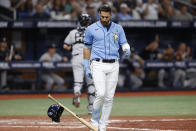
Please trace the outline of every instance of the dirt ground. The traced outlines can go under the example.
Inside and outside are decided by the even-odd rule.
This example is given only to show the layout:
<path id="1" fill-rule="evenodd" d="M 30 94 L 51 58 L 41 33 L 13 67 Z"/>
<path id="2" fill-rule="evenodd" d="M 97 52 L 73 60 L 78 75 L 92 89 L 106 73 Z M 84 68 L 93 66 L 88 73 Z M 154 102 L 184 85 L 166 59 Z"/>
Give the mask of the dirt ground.
<path id="1" fill-rule="evenodd" d="M 109 126 L 107 131 L 177 131 L 181 130 L 186 131 L 195 131 L 196 129 L 196 117 L 167 117 L 163 116 L 165 117 L 111 117 Z M 77 120 L 72 117 L 63 116 L 60 123 L 51 122 L 51 120 L 47 117 L 37 117 L 33 116 L 33 117 L 28 116 L 23 117 L 21 116 L 17 116 L 13 117 L 0 117 L 0 131 L 55 131 L 53 130 L 62 131 L 89 131 L 89 129 L 82 124 Z M 90 117 L 86 116 L 87 117 L 83 117 L 88 121 L 89 121 Z"/>
<path id="2" fill-rule="evenodd" d="M 107 131 L 180 131 L 196 131 L 196 116 L 192 117 L 186 117 L 178 116 L 174 117 L 168 116 L 162 116 L 157 117 L 111 117 L 110 120 Z M 6 116 L 4 117 L 0 117 L 0 131 L 89 131 L 89 129 L 82 124 L 77 120 L 75 118 L 66 116 L 62 116 L 61 121 L 60 123 L 55 123 L 50 121 L 49 117 L 45 116 L 40 117 L 36 116 Z M 157 96 L 178 95 L 196 95 L 196 91 L 165 91 L 163 92 L 140 92 L 118 93 L 117 92 L 116 97 L 121 96 L 153 96 L 159 95 Z M 28 95 L 22 94 L 24 95 L 0 95 L 0 100 L 10 99 L 39 98 L 47 98 L 47 94 L 34 94 Z M 53 96 L 59 98 L 72 97 L 72 94 L 53 94 Z M 90 116 L 88 116 L 82 117 L 88 121 L 90 120 Z M 82 97 L 86 97 L 85 93 Z"/>

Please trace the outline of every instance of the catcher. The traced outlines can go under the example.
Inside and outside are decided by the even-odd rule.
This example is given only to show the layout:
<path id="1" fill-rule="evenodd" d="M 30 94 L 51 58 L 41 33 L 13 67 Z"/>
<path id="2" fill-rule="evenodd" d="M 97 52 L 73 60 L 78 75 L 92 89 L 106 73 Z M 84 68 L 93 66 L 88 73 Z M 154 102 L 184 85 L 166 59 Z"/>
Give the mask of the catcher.
<path id="1" fill-rule="evenodd" d="M 79 18 L 79 22 L 80 24 L 77 29 L 75 29 L 71 30 L 67 37 L 65 38 L 63 47 L 64 49 L 70 51 L 72 48 L 72 61 L 71 59 L 73 69 L 74 83 L 74 93 L 73 104 L 77 109 L 80 105 L 80 101 L 81 91 L 83 84 L 85 73 L 84 74 L 83 56 L 84 38 L 84 32 L 87 26 L 90 25 L 91 21 L 91 19 L 89 15 L 87 14 L 82 14 Z M 92 114 L 93 107 L 93 103 L 95 98 L 95 90 L 94 85 L 92 79 L 85 77 L 86 83 L 88 90 L 88 113 L 91 114 Z"/>

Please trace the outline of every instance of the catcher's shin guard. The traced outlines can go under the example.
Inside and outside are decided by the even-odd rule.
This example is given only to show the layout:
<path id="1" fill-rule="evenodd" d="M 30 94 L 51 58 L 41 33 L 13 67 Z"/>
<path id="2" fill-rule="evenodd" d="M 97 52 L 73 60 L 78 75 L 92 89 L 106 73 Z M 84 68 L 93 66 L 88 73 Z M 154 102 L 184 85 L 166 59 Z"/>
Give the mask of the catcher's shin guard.
<path id="1" fill-rule="evenodd" d="M 91 114 L 92 114 L 93 109 L 93 105 L 95 98 L 95 89 L 93 84 L 89 84 L 91 85 L 88 85 L 88 113 Z"/>

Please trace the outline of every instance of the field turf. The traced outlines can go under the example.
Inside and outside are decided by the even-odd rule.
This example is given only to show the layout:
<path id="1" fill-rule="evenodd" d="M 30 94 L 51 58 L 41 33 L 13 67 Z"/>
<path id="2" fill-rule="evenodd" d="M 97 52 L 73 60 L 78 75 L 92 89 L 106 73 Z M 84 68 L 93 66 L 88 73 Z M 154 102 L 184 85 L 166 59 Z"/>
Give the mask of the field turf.
<path id="1" fill-rule="evenodd" d="M 177 96 L 173 95 L 175 96 L 149 96 L 119 97 L 115 97 L 112 112 L 112 116 L 196 116 L 196 95 L 191 95 Z M 48 115 L 46 114 L 48 107 L 54 103 L 50 100 L 46 98 L 40 98 L 34 99 L 18 99 L 4 100 L 0 100 L 0 116 L 44 116 Z M 73 111 L 80 115 L 87 115 L 87 98 L 82 98 L 81 101 L 81 107 L 77 109 L 72 105 L 72 98 L 59 98 L 58 100 L 61 102 Z M 64 112 L 64 115 L 70 115 L 66 112 Z"/>

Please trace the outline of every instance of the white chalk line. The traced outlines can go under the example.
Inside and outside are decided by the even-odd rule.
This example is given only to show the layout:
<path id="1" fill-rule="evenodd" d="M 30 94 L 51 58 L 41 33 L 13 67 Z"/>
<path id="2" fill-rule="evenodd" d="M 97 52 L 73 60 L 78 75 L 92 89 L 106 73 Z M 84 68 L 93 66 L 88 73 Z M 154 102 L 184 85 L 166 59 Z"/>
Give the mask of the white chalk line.
<path id="1" fill-rule="evenodd" d="M 151 130 L 156 131 L 178 131 L 176 130 L 164 130 L 156 129 L 142 128 L 129 128 L 115 127 L 108 127 L 109 129 L 122 130 L 135 130 L 148 131 L 153 131 Z"/>
<path id="2" fill-rule="evenodd" d="M 71 129 L 85 128 L 87 127 L 83 125 L 79 122 L 74 121 L 72 122 L 63 122 L 57 123 L 45 120 L 46 121 L 38 120 L 34 121 L 36 120 L 17 119 L 11 119 L 7 120 L 0 120 L 0 124 L 10 124 L 8 125 L 0 125 L 0 128 L 54 128 Z M 139 122 L 158 122 L 162 121 L 164 122 L 169 121 L 167 122 L 174 121 L 191 121 L 196 120 L 196 118 L 189 118 L 185 119 L 161 119 L 155 120 L 157 119 L 147 120 L 116 120 L 110 120 L 109 124 L 110 123 L 116 123 Z M 160 131 L 177 131 L 175 130 L 163 130 L 157 129 L 139 128 L 132 128 L 114 127 L 110 126 L 107 128 L 111 129 L 120 130 L 134 130 L 149 131 L 153 130 Z M 22 124 L 27 124 L 25 125 L 20 125 Z"/>
<path id="3" fill-rule="evenodd" d="M 0 126 L 0 128 L 44 128 L 59 129 L 77 129 L 86 128 L 86 126 L 82 126 L 84 125 L 75 127 L 71 126 Z M 176 130 L 162 130 L 156 129 L 142 128 L 130 128 L 116 127 L 108 127 L 109 129 L 120 130 L 136 130 L 140 131 L 138 130 L 145 131 L 153 131 L 151 130 L 158 131 L 178 131 Z"/>
<path id="4" fill-rule="evenodd" d="M 87 127 L 83 125 L 74 127 L 72 126 L 27 126 L 29 125 L 25 126 L 20 126 L 14 125 L 12 126 L 0 126 L 0 128 L 55 128 L 68 129 L 78 129 L 85 128 Z"/>
<path id="5" fill-rule="evenodd" d="M 18 124 L 22 123 L 20 124 L 42 124 L 40 125 L 44 124 L 48 125 L 61 124 L 80 124 L 79 120 L 78 122 L 74 121 L 72 122 L 68 121 L 70 122 L 65 122 L 61 121 L 60 123 L 53 122 L 45 120 L 46 121 L 40 120 L 34 120 L 18 119 L 11 119 L 7 120 L 0 120 L 0 123 Z M 140 119 L 134 120 L 110 120 L 109 123 L 119 123 L 134 122 L 161 122 L 159 121 L 164 122 L 179 121 L 195 121 L 196 119 L 196 118 L 188 118 L 186 119 L 160 119 L 144 120 L 138 120 Z"/>
<path id="6" fill-rule="evenodd" d="M 133 122 L 165 122 L 178 121 L 195 121 L 196 119 L 196 118 L 188 118 L 186 119 L 162 119 L 156 120 L 158 119 L 146 120 L 138 120 L 140 119 L 136 120 L 110 120 L 110 123 L 120 123 Z"/>

